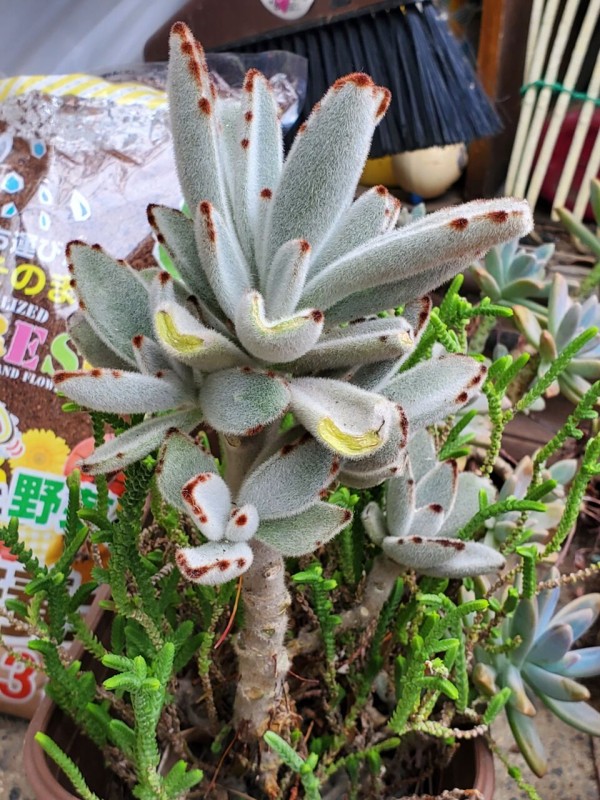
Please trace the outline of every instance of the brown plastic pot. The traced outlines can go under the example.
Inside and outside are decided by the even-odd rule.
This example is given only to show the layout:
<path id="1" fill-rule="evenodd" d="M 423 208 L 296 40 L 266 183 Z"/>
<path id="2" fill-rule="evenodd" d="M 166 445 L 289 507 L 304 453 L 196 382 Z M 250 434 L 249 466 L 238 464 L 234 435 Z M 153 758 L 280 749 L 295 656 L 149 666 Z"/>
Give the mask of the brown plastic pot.
<path id="1" fill-rule="evenodd" d="M 26 777 L 37 800 L 80 800 L 67 788 L 70 784 L 53 761 L 47 758 L 44 752 L 34 739 L 36 733 L 41 731 L 51 737 L 75 762 L 90 781 L 94 783 L 102 796 L 103 792 L 105 770 L 102 757 L 93 743 L 79 732 L 73 721 L 62 712 L 49 697 L 45 696 L 32 718 L 27 730 L 23 751 L 23 761 Z M 110 597 L 110 590 L 106 585 L 96 590 L 94 600 L 86 617 L 87 626 L 100 637 L 109 633 L 110 617 L 99 604 Z M 104 669 L 86 654 L 82 645 L 76 640 L 69 652 L 73 659 L 81 659 L 84 668 Z"/>
<path id="2" fill-rule="evenodd" d="M 45 697 L 30 722 L 24 744 L 24 758 L 25 774 L 37 800 L 78 800 L 77 795 L 73 794 L 68 781 L 57 766 L 45 754 L 34 738 L 36 733 L 40 731 L 50 736 L 77 765 L 82 772 L 90 788 L 102 798 L 106 793 L 106 771 L 101 754 L 90 740 L 79 732 L 73 721 L 62 712 L 49 697 Z M 440 775 L 439 790 L 457 788 L 478 790 L 485 800 L 493 800 L 495 784 L 493 756 L 484 739 L 478 738 L 471 741 L 464 741 L 448 768 Z M 101 641 L 109 639 L 110 615 L 104 613 L 99 604 L 108 597 L 107 588 L 99 590 L 86 620 Z M 93 664 L 99 681 L 106 677 L 102 667 L 84 652 L 80 645 L 74 645 L 72 652 L 74 658 L 81 658 L 84 668 L 91 669 Z"/>

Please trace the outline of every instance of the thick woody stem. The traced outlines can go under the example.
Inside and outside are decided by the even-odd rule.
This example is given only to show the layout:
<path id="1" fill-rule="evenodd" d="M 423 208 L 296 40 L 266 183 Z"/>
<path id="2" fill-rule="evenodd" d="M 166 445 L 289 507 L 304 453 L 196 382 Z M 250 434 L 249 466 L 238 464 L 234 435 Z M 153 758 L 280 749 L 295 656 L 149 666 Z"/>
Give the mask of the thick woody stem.
<path id="1" fill-rule="evenodd" d="M 224 478 L 234 498 L 236 496 L 244 479 L 249 471 L 251 466 L 264 444 L 264 433 L 253 437 L 227 437 L 222 434 L 219 438 L 221 456 L 224 461 L 225 471 Z"/>
<path id="2" fill-rule="evenodd" d="M 285 570 L 282 556 L 256 539 L 252 544 L 254 559 L 252 566 L 244 576 L 243 588 L 244 616 L 244 625 L 235 642 L 240 674 L 234 708 L 234 724 L 251 738 L 262 736 L 282 704 L 285 680 L 289 669 L 289 661 L 284 641 L 288 626 L 288 611 L 291 600 L 285 582 Z"/>
<path id="3" fill-rule="evenodd" d="M 372 620 L 378 617 L 393 588 L 395 582 L 405 569 L 381 553 L 374 559 L 373 566 L 368 576 L 362 602 L 358 605 L 342 614 L 342 620 L 339 630 L 345 630 L 357 628 L 361 629 L 366 627 Z"/>
<path id="4" fill-rule="evenodd" d="M 284 642 L 289 620 L 288 611 L 291 601 L 285 582 L 285 568 L 282 556 L 255 538 L 251 543 L 254 557 L 251 567 L 243 576 L 242 595 L 244 614 L 244 625 L 235 642 L 240 675 L 234 709 L 234 722 L 248 739 L 262 736 L 281 703 L 289 662 Z M 244 478 L 264 443 L 263 437 L 236 439 L 222 437 L 221 446 L 225 461 L 225 479 L 235 497 Z"/>
<path id="5" fill-rule="evenodd" d="M 261 736 L 270 728 L 287 733 L 289 714 L 285 707 L 284 698 L 285 683 L 290 663 L 284 642 L 289 622 L 288 611 L 291 601 L 285 582 L 285 566 L 282 556 L 255 538 L 251 543 L 254 557 L 252 565 L 243 576 L 242 592 L 244 624 L 234 643 L 238 660 L 239 678 L 234 705 L 233 722 L 242 740 L 260 747 L 261 784 L 268 797 L 279 797 L 277 776 L 280 760 L 276 753 L 264 744 Z M 225 463 L 225 479 L 234 497 L 264 443 L 264 435 L 243 439 L 221 438 L 221 448 Z"/>
<path id="6" fill-rule="evenodd" d="M 404 568 L 397 564 L 382 553 L 374 559 L 373 566 L 368 576 L 362 601 L 361 603 L 346 611 L 341 616 L 341 622 L 338 631 L 357 630 L 364 630 L 370 622 L 378 617 L 393 588 L 395 581 L 403 573 Z M 320 633 L 316 631 L 301 631 L 299 636 L 288 644 L 288 654 L 291 660 L 298 655 L 317 651 L 322 645 L 322 639 Z"/>

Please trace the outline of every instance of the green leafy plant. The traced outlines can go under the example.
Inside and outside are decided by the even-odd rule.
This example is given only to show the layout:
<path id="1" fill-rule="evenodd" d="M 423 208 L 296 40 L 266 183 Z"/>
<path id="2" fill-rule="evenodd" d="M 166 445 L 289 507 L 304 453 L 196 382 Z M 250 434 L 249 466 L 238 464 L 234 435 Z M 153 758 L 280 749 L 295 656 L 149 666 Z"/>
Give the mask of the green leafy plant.
<path id="1" fill-rule="evenodd" d="M 172 30 L 169 82 L 172 127 L 179 177 L 190 215 L 154 206 L 149 219 L 182 280 L 160 271 L 135 272 L 97 247 L 73 242 L 67 255 L 81 307 L 71 333 L 93 369 L 55 377 L 74 407 L 91 409 L 97 449 L 82 465 L 99 483 L 96 508 L 82 509 L 77 473 L 69 479 L 69 506 L 62 557 L 51 567 L 42 566 L 19 540 L 16 521 L 0 531 L 0 538 L 32 576 L 24 600 L 13 600 L 8 610 L 29 632 L 48 679 L 47 692 L 90 738 L 116 776 L 141 800 L 172 800 L 218 789 L 260 798 L 396 796 L 421 777 L 406 759 L 417 741 L 420 765 L 437 765 L 455 743 L 489 734 L 490 723 L 512 702 L 512 685 L 484 697 L 475 680 L 473 663 L 515 656 L 523 642 L 516 625 L 538 589 L 537 564 L 563 546 L 589 482 L 598 472 L 600 438 L 591 439 L 543 549 L 526 546 L 559 489 L 547 460 L 595 414 L 596 389 L 590 388 L 558 435 L 497 493 L 492 480 L 507 423 L 541 397 L 597 334 L 584 319 L 558 357 L 515 401 L 507 396 L 529 359 L 506 354 L 488 364 L 468 354 L 472 321 L 510 315 L 510 310 L 485 298 L 476 305 L 461 295 L 461 271 L 479 253 L 531 230 L 528 205 L 512 199 L 481 201 L 396 223 L 399 203 L 380 186 L 353 200 L 373 131 L 390 98 L 364 74 L 338 80 L 317 107 L 284 160 L 277 110 L 264 77 L 252 70 L 246 77 L 241 105 L 220 102 L 211 85 L 202 51 L 184 24 Z M 108 635 L 98 638 L 83 624 L 77 610 L 99 583 L 110 586 Z M 484 393 L 491 434 L 483 455 L 472 449 L 460 411 Z M 68 753 L 42 735 L 38 740 L 85 800 L 95 796 Z M 94 554 L 93 581 L 70 597 L 65 580 L 82 545 Z M 124 470 L 126 488 L 115 520 L 108 518 L 106 472 Z M 85 647 L 85 657 L 71 661 L 63 646 L 68 631 Z M 422 294 L 453 278 L 438 308 Z M 490 530 L 511 526 L 502 542 Z M 117 435 L 104 443 L 106 425 Z"/>

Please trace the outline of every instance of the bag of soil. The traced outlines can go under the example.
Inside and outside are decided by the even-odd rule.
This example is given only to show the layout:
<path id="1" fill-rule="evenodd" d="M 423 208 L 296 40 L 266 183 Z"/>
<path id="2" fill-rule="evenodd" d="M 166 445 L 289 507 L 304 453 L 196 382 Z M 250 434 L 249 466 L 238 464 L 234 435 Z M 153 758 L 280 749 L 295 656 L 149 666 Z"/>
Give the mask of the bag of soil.
<path id="1" fill-rule="evenodd" d="M 67 333 L 67 320 L 77 307 L 65 259 L 65 246 L 70 239 L 109 243 L 112 254 L 124 258 L 137 246 L 136 266 L 149 266 L 153 242 L 137 247 L 147 228 L 146 207 L 150 200 L 178 207 L 180 201 L 170 144 L 164 93 L 139 85 L 118 86 L 84 76 L 0 80 L 0 525 L 17 516 L 21 538 L 41 562 L 50 565 L 61 555 L 67 500 L 66 476 L 82 458 L 94 448 L 86 414 L 62 413 L 63 401 L 55 392 L 51 376 L 58 369 L 74 370 L 86 367 Z M 40 655 L 27 649 L 28 633 L 3 606 L 8 598 L 22 598 L 28 577 L 18 562 L 0 542 L 0 682 L 0 711 L 30 717 L 37 704 L 43 676 L 34 669 Z M 68 577 L 73 591 L 89 577 L 93 562 L 82 552 L 75 571 Z M 94 506 L 96 489 L 91 479 L 82 475 L 82 504 Z M 114 511 L 122 488 L 118 479 L 112 479 L 110 501 Z M 52 95 L 58 83 L 71 94 Z M 75 95 L 83 86 L 95 97 Z"/>

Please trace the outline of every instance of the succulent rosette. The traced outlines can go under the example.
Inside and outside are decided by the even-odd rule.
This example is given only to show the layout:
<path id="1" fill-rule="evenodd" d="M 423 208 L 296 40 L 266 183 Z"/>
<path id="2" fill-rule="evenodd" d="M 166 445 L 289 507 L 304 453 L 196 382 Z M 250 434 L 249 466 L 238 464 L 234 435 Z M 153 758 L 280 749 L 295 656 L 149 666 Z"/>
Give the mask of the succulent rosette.
<path id="1" fill-rule="evenodd" d="M 569 295 L 567 282 L 562 275 L 556 274 L 553 280 L 548 305 L 547 329 L 543 329 L 534 314 L 525 307 L 518 305 L 513 308 L 515 322 L 531 346 L 535 347 L 540 357 L 539 374 L 544 375 L 558 357 L 575 338 L 590 327 L 600 327 L 600 305 L 596 295 L 591 295 L 582 303 L 573 300 Z M 600 378 L 600 335 L 596 335 L 582 347 L 561 373 L 546 393 L 547 397 L 556 396 L 559 392 L 572 402 L 577 403 L 590 388 L 592 383 Z"/>
<path id="2" fill-rule="evenodd" d="M 519 249 L 519 240 L 515 239 L 490 249 L 481 261 L 471 265 L 470 270 L 483 294 L 495 303 L 511 307 L 517 303 L 526 307 L 535 314 L 545 313 L 545 308 L 531 299 L 548 297 L 552 281 L 546 277 L 546 269 L 555 249 L 553 244 L 545 244 L 531 250 Z"/>
<path id="3" fill-rule="evenodd" d="M 430 303 L 422 297 L 496 243 L 526 234 L 533 224 L 527 203 L 511 199 L 479 201 L 435 213 L 396 229 L 400 203 L 380 186 L 353 200 L 374 130 L 389 104 L 389 91 L 360 73 L 337 80 L 304 124 L 285 160 L 276 103 L 265 78 L 253 69 L 246 76 L 241 104 L 222 103 L 212 86 L 202 49 L 181 22 L 172 29 L 168 86 L 174 147 L 180 184 L 191 215 L 157 205 L 149 208 L 149 220 L 180 276 L 151 269 L 138 273 L 97 246 L 74 241 L 68 248 L 68 262 L 81 309 L 70 330 L 93 370 L 56 374 L 59 390 L 86 408 L 125 414 L 144 413 L 145 421 L 99 448 L 83 465 L 92 474 L 123 467 L 158 447 L 171 427 L 191 432 L 201 421 L 228 438 L 266 436 L 291 411 L 293 423 L 309 432 L 325 451 L 341 458 L 343 473 L 358 486 L 378 484 L 401 466 L 408 433 L 463 406 L 479 389 L 483 367 L 469 357 L 446 355 L 396 374 L 425 330 Z M 403 316 L 377 317 L 379 310 L 404 305 Z"/>
<path id="4" fill-rule="evenodd" d="M 536 709 L 534 702 L 536 698 L 545 704 L 557 717 L 573 727 L 594 736 L 600 736 L 600 713 L 585 701 L 590 697 L 589 690 L 578 680 L 600 675 L 600 646 L 571 650 L 572 646 L 594 623 L 600 612 L 600 593 L 588 594 L 573 600 L 557 611 L 560 587 L 543 590 L 536 598 L 522 598 L 511 618 L 504 621 L 501 630 L 501 642 L 507 643 L 520 636 L 519 646 L 506 652 L 491 652 L 480 647 L 475 650 L 476 663 L 473 672 L 473 679 L 476 685 L 485 695 L 493 696 L 504 687 L 511 688 L 511 695 L 505 708 L 514 737 L 529 766 L 540 777 L 544 775 L 548 767 L 545 750 L 535 725 Z M 555 568 L 550 577 L 555 580 L 560 576 Z"/>

